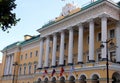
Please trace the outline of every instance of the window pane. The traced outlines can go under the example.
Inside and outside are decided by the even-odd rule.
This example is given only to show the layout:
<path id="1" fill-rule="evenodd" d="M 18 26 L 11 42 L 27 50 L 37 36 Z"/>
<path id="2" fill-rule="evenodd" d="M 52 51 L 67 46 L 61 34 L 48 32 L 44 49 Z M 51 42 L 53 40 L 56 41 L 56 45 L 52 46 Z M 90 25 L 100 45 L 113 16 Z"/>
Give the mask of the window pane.
<path id="1" fill-rule="evenodd" d="M 111 30 L 110 31 L 110 38 L 114 38 L 115 36 L 115 30 L 113 29 Z"/>
<path id="2" fill-rule="evenodd" d="M 36 51 L 35 56 L 38 56 L 38 51 Z"/>
<path id="3" fill-rule="evenodd" d="M 32 51 L 30 54 L 30 58 L 32 58 Z"/>
<path id="4" fill-rule="evenodd" d="M 111 52 L 110 53 L 110 61 L 112 62 L 116 62 L 116 55 L 115 51 Z"/>
<path id="5" fill-rule="evenodd" d="M 98 33 L 98 41 L 101 41 L 101 33 Z"/>

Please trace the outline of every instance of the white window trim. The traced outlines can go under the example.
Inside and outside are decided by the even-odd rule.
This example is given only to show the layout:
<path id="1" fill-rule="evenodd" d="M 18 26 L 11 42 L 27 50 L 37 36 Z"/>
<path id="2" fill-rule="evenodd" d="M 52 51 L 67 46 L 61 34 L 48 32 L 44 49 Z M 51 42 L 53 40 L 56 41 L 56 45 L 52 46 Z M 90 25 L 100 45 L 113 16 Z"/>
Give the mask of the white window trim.
<path id="1" fill-rule="evenodd" d="M 114 37 L 112 38 L 116 38 L 116 29 L 114 28 L 112 28 L 108 30 L 108 38 L 110 38 L 110 31 L 113 30 L 114 30 Z"/>
<path id="2" fill-rule="evenodd" d="M 110 52 L 115 52 L 116 53 L 116 50 L 109 50 L 108 53 L 108 60 L 110 60 Z M 116 54 L 115 56 L 116 59 Z"/>

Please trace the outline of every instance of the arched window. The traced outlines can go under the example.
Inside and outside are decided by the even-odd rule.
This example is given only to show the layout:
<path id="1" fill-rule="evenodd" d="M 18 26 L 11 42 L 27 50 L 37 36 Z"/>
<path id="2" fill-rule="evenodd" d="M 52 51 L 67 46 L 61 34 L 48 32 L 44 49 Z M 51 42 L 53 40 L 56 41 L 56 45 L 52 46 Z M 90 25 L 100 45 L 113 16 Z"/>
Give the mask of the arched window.
<path id="1" fill-rule="evenodd" d="M 120 73 L 119 72 L 115 72 L 114 74 L 113 72 L 112 79 L 113 80 L 112 83 L 120 83 Z"/>
<path id="2" fill-rule="evenodd" d="M 24 66 L 24 76 L 26 73 L 26 66 Z"/>
<path id="3" fill-rule="evenodd" d="M 65 78 L 62 76 L 60 79 L 60 83 L 65 83 Z"/>
<path id="4" fill-rule="evenodd" d="M 86 80 L 86 76 L 85 75 L 81 75 L 79 81 L 79 83 L 87 83 Z"/>
<path id="5" fill-rule="evenodd" d="M 56 78 L 54 76 L 52 79 L 52 83 L 56 83 Z"/>
<path id="6" fill-rule="evenodd" d="M 19 75 L 21 75 L 22 69 L 21 65 L 19 68 Z"/>
<path id="7" fill-rule="evenodd" d="M 48 83 L 48 78 L 45 78 L 44 81 L 44 83 Z"/>
<path id="8" fill-rule="evenodd" d="M 75 77 L 74 76 L 70 76 L 69 83 L 75 83 Z"/>
<path id="9" fill-rule="evenodd" d="M 29 74 L 31 74 L 31 72 L 32 66 L 30 64 L 28 70 Z"/>
<path id="10" fill-rule="evenodd" d="M 99 76 L 96 74 L 95 73 L 92 77 L 92 83 L 100 83 L 99 80 Z"/>
<path id="11" fill-rule="evenodd" d="M 40 83 L 41 82 L 41 78 L 38 78 L 37 83 Z"/>

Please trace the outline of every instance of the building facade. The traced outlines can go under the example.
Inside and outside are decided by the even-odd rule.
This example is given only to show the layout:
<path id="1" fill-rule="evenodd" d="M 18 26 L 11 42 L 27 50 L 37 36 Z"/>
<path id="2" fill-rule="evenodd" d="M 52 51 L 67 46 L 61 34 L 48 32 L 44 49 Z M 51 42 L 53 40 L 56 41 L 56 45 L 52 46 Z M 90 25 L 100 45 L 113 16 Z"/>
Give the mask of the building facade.
<path id="1" fill-rule="evenodd" d="M 120 83 L 120 2 L 118 3 L 114 3 L 113 1 L 109 0 L 98 0 L 96 1 L 91 3 L 81 8 L 78 8 L 72 4 L 66 4 L 66 5 L 63 9 L 61 15 L 54 20 L 45 25 L 41 28 L 37 30 L 40 34 L 41 35 L 33 36 L 25 35 L 25 41 L 20 42 L 16 42 L 6 47 L 2 50 L 3 54 L 3 58 L 1 70 L 1 75 L 0 82 L 3 83 L 43 83 L 41 82 L 50 83 L 48 82 L 55 83 L 107 83 L 107 80 L 109 80 L 109 83 Z"/>

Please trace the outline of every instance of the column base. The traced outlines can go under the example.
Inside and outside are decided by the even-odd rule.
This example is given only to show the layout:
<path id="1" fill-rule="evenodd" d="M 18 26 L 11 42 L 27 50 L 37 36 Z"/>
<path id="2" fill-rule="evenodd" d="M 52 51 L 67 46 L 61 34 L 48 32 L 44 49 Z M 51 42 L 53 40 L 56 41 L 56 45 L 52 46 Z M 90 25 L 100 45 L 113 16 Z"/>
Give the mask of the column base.
<path id="1" fill-rule="evenodd" d="M 43 69 L 41 68 L 37 68 L 37 70 Z"/>
<path id="2" fill-rule="evenodd" d="M 89 62 L 95 62 L 95 60 L 89 60 Z"/>
<path id="3" fill-rule="evenodd" d="M 44 69 L 48 69 L 50 67 L 44 67 Z"/>
<path id="4" fill-rule="evenodd" d="M 69 66 L 70 64 L 70 66 L 74 64 L 72 63 L 68 63 Z"/>
<path id="5" fill-rule="evenodd" d="M 79 62 L 76 64 L 83 64 L 83 62 Z"/>
<path id="6" fill-rule="evenodd" d="M 120 61 L 116 62 L 116 63 L 120 64 Z"/>
<path id="7" fill-rule="evenodd" d="M 64 66 L 64 64 L 59 64 L 59 68 L 60 67 Z"/>
<path id="8" fill-rule="evenodd" d="M 107 61 L 107 58 L 102 58 L 102 61 Z"/>
<path id="9" fill-rule="evenodd" d="M 58 67 L 56 66 L 50 66 L 53 68 Z"/>

